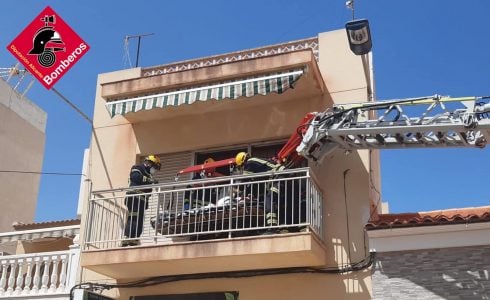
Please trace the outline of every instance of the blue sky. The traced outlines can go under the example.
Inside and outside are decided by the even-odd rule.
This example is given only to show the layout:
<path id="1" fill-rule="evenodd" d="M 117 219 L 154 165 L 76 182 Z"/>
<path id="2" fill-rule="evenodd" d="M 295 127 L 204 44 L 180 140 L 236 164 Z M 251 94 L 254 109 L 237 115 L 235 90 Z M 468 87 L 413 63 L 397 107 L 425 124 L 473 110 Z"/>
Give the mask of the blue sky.
<path id="1" fill-rule="evenodd" d="M 97 74 L 130 67 L 123 57 L 123 36 L 144 33 L 156 33 L 142 40 L 140 66 L 150 66 L 315 36 L 320 32 L 343 28 L 352 17 L 343 0 L 266 0 L 232 1 L 228 0 L 134 1 L 50 1 L 2 0 L 0 12 L 0 67 L 9 67 L 15 64 L 15 59 L 5 48 L 48 4 L 91 46 L 91 50 L 57 83 L 56 88 L 87 114 L 92 117 Z M 460 1 L 421 1 L 355 0 L 356 16 L 369 19 L 372 36 L 377 99 L 386 99 L 422 96 L 436 94 L 463 96 L 490 95 L 490 61 L 487 17 L 490 10 L 490 0 Z M 392 212 L 419 211 L 490 204 L 490 180 L 487 171 L 490 161 L 490 149 L 428 149 L 424 150 L 394 150 L 382 152 L 382 200 L 389 201 Z M 79 173 L 82 165 L 83 150 L 89 146 L 90 129 L 86 121 L 54 94 L 36 82 L 27 96 L 48 113 L 45 156 L 43 172 Z M 73 176 L 42 175 L 35 221 L 44 221 L 71 218 L 75 217 L 80 178 Z M 136 40 L 130 42 L 131 58 L 134 64 Z"/>

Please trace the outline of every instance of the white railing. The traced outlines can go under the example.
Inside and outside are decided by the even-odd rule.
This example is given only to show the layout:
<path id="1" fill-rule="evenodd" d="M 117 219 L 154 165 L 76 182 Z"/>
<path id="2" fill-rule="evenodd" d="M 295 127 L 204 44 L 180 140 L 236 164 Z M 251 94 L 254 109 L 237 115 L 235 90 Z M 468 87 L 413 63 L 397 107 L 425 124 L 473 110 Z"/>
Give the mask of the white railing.
<path id="1" fill-rule="evenodd" d="M 40 253 L 5 256 L 0 257 L 0 298 L 26 298 L 30 299 L 41 298 L 48 295 L 68 295 L 71 288 L 75 283 L 79 257 L 79 249 L 78 245 L 73 245 L 71 250 L 63 251 Z"/>
<path id="2" fill-rule="evenodd" d="M 317 234 L 323 240 L 323 202 L 321 193 L 311 176 L 309 168 L 303 168 L 271 173 L 262 173 L 250 175 L 229 176 L 156 185 L 140 188 L 146 192 L 134 194 L 130 189 L 105 190 L 93 192 L 89 205 L 86 233 L 85 249 L 105 249 L 137 244 L 148 245 L 171 243 L 177 241 L 228 238 L 290 232 L 311 231 Z"/>

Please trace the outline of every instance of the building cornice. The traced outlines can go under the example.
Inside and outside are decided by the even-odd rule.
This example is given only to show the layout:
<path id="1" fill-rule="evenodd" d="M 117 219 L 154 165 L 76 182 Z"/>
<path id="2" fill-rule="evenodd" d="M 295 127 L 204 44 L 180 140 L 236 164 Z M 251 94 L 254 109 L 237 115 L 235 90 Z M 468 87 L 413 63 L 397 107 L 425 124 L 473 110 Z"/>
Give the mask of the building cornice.
<path id="1" fill-rule="evenodd" d="M 370 243 L 371 250 L 378 252 L 385 252 L 414 250 L 443 248 L 462 247 L 484 245 L 490 245 L 490 222 L 479 223 L 457 224 L 419 227 L 397 228 L 383 229 L 367 231 Z"/>

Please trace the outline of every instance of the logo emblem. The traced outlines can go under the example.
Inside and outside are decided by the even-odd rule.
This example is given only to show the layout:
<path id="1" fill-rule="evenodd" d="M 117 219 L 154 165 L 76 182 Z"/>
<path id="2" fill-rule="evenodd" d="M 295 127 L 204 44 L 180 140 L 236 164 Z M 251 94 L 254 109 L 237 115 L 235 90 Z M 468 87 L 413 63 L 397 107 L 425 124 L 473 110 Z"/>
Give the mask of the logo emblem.
<path id="1" fill-rule="evenodd" d="M 56 12 L 48 6 L 8 45 L 7 49 L 49 90 L 90 48 L 63 20 Z"/>
<path id="2" fill-rule="evenodd" d="M 61 37 L 58 32 L 55 31 L 54 25 L 56 22 L 56 15 L 49 16 L 47 15 L 40 20 L 44 22 L 45 26 L 38 30 L 33 38 L 33 47 L 28 54 L 33 55 L 38 55 L 37 59 L 40 65 L 46 68 L 51 66 L 55 63 L 56 59 L 55 52 L 60 51 L 65 51 Z"/>

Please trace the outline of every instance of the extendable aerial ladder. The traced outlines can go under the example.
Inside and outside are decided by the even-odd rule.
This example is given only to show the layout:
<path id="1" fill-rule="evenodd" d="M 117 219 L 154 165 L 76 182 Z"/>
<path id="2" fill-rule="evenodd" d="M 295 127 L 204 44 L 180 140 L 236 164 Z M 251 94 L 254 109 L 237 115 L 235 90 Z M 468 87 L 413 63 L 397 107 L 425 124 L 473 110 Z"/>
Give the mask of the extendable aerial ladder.
<path id="1" fill-rule="evenodd" d="M 397 100 L 338 105 L 319 113 L 313 113 L 312 117 L 298 128 L 298 133 L 302 138 L 296 150 L 300 156 L 320 162 L 324 156 L 336 149 L 341 148 L 347 151 L 362 149 L 395 149 L 418 148 L 467 147 L 475 147 L 484 148 L 490 136 L 490 103 L 485 103 L 490 97 L 470 97 L 452 98 L 435 95 L 435 96 Z M 377 113 L 378 117 L 373 118 Z"/>
<path id="2" fill-rule="evenodd" d="M 320 162 L 326 155 L 339 148 L 349 151 L 361 149 L 399 149 L 420 148 L 473 147 L 484 148 L 490 138 L 490 96 L 482 97 L 467 97 L 453 98 L 445 96 L 434 95 L 427 97 L 337 105 L 322 112 L 311 112 L 305 115 L 297 129 L 273 159 L 287 168 L 297 166 L 304 158 Z M 227 159 L 189 167 L 180 171 L 178 175 L 224 166 L 235 166 L 235 157 Z"/>

